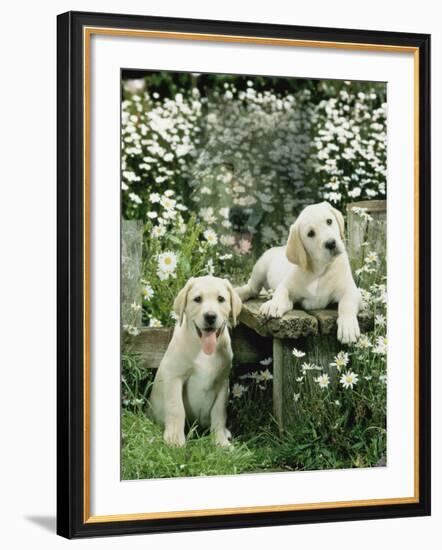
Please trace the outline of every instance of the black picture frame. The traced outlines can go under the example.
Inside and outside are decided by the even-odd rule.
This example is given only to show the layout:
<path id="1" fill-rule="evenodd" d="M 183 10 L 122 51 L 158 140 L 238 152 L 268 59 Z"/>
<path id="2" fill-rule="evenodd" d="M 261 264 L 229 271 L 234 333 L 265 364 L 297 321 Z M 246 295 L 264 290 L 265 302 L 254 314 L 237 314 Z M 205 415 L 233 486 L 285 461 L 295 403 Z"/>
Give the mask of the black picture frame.
<path id="1" fill-rule="evenodd" d="M 430 257 L 430 36 L 426 34 L 403 33 L 186 19 L 76 12 L 68 12 L 57 17 L 57 178 L 58 182 L 57 261 L 58 280 L 57 289 L 58 312 L 57 340 L 58 344 L 57 361 L 57 534 L 69 538 L 210 529 L 236 528 L 303 523 L 419 516 L 430 515 Z M 233 513 L 195 517 L 182 517 L 92 522 L 85 517 L 84 408 L 85 392 L 84 367 L 84 241 L 85 213 L 83 205 L 84 147 L 84 120 L 83 52 L 85 27 L 100 27 L 225 35 L 349 43 L 403 46 L 415 48 L 419 59 L 419 144 L 419 201 L 417 206 L 419 215 L 419 287 L 418 292 L 419 314 L 419 396 L 419 498 L 413 503 L 286 511 L 270 511 L 237 514 Z"/>

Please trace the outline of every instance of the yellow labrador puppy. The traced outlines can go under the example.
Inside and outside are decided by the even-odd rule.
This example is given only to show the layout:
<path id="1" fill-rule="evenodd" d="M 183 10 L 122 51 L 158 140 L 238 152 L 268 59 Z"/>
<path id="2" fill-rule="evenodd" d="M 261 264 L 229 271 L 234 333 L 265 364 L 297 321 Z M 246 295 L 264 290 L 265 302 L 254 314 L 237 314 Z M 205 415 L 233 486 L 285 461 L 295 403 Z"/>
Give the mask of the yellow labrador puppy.
<path id="1" fill-rule="evenodd" d="M 226 407 L 229 390 L 229 376 L 233 354 L 227 325 L 231 316 L 234 325 L 242 307 L 241 301 L 228 280 L 209 276 L 190 279 L 179 293 L 174 302 L 174 310 L 179 316 L 172 338 L 156 374 L 150 398 L 151 411 L 155 420 L 165 427 L 164 439 L 170 446 L 183 446 L 185 442 L 185 419 L 192 421 L 197 420 L 202 426 L 210 428 L 218 445 L 228 447 L 231 435 L 226 426 Z"/>
<path id="2" fill-rule="evenodd" d="M 354 281 L 344 243 L 344 220 L 342 214 L 325 201 L 305 208 L 291 227 L 286 247 L 273 248 L 264 253 L 255 265 L 248 283 L 236 290 L 243 301 L 257 296 L 262 288 L 271 289 L 275 291 L 272 299 L 261 305 L 261 313 L 267 317 L 280 317 L 293 308 L 293 304 L 299 302 L 305 310 L 326 308 L 330 303 L 338 303 L 337 338 L 344 343 L 350 343 L 359 339 L 360 333 L 357 315 L 361 305 L 361 294 Z"/>

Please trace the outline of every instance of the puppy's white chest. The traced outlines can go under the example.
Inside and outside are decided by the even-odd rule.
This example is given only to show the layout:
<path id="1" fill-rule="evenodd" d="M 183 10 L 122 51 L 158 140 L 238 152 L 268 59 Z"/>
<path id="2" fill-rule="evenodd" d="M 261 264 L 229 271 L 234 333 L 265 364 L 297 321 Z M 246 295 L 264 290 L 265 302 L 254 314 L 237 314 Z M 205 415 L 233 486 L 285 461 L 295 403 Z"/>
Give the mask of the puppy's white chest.
<path id="1" fill-rule="evenodd" d="M 202 385 L 209 386 L 207 387 L 213 386 L 214 381 L 216 378 L 222 365 L 222 360 L 215 354 L 209 356 L 200 351 L 195 360 L 194 366 L 190 377 L 198 381 Z"/>
<path id="2" fill-rule="evenodd" d="M 201 352 L 196 357 L 192 371 L 184 387 L 184 399 L 188 418 L 192 420 L 197 420 L 203 425 L 209 425 L 210 421 L 210 412 L 214 402 L 220 381 L 226 376 L 228 376 L 228 370 L 222 358 L 216 353 L 210 356 Z"/>
<path id="3" fill-rule="evenodd" d="M 318 296 L 319 280 L 318 278 L 309 283 L 306 288 L 306 298 L 310 299 L 311 298 L 312 299 Z"/>
<path id="4" fill-rule="evenodd" d="M 330 303 L 331 299 L 330 289 L 328 288 L 327 281 L 323 278 L 317 278 L 307 284 L 305 294 L 301 302 L 304 309 L 321 309 L 326 307 Z"/>

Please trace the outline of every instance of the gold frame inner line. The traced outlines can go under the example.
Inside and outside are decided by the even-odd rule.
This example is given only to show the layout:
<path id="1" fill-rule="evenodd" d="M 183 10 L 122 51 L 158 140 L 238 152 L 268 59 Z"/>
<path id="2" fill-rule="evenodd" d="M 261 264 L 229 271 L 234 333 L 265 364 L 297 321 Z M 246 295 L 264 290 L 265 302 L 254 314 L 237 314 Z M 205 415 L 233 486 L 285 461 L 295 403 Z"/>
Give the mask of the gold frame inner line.
<path id="1" fill-rule="evenodd" d="M 83 352 L 84 398 L 83 412 L 84 430 L 84 499 L 84 523 L 93 523 L 174 518 L 199 517 L 220 515 L 342 508 L 357 506 L 377 506 L 415 503 L 419 502 L 419 313 L 419 146 L 420 142 L 419 129 L 419 51 L 418 47 L 356 43 L 239 36 L 232 35 L 121 29 L 101 27 L 83 27 L 83 76 L 84 110 L 83 114 L 84 132 L 83 166 L 84 170 L 83 188 L 84 230 L 83 236 L 84 244 L 83 272 L 84 292 L 84 348 Z M 90 173 L 91 159 L 90 155 L 91 103 L 91 35 L 98 35 L 220 42 L 242 43 L 264 45 L 312 48 L 327 48 L 379 52 L 402 53 L 412 53 L 414 61 L 414 224 L 415 230 L 414 253 L 414 338 L 415 346 L 414 367 L 414 496 L 394 498 L 295 504 L 192 510 L 98 516 L 91 515 L 90 452 L 90 401 L 91 397 L 90 380 L 90 255 Z"/>

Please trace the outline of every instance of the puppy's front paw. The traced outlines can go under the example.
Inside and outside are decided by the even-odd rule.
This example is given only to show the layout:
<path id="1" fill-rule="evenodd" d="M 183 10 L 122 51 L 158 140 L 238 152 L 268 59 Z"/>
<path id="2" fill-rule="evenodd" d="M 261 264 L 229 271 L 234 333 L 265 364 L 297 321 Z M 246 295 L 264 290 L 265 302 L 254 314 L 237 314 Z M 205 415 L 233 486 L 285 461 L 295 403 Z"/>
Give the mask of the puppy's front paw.
<path id="1" fill-rule="evenodd" d="M 225 447 L 229 447 L 232 445 L 230 441 L 231 437 L 231 433 L 228 429 L 224 428 L 225 429 L 220 429 L 215 432 L 214 434 L 215 442 L 218 446 Z"/>
<path id="2" fill-rule="evenodd" d="M 260 308 L 260 314 L 267 318 L 277 318 L 281 317 L 291 308 L 290 304 L 282 303 L 276 299 L 271 299 L 263 304 Z"/>
<path id="3" fill-rule="evenodd" d="M 183 447 L 186 443 L 184 431 L 179 429 L 174 426 L 170 426 L 165 428 L 164 435 L 164 440 L 167 445 L 171 447 Z"/>
<path id="4" fill-rule="evenodd" d="M 337 336 L 338 340 L 345 344 L 355 343 L 360 337 L 360 330 L 358 320 L 356 316 L 339 316 L 337 323 L 338 327 Z"/>

